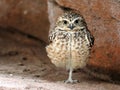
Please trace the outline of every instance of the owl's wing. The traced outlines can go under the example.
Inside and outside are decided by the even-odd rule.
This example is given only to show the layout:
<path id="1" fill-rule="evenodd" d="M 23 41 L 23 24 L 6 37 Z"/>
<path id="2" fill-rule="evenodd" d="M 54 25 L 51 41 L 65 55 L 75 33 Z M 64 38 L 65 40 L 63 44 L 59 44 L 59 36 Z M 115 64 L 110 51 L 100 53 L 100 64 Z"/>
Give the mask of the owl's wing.
<path id="1" fill-rule="evenodd" d="M 94 44 L 94 39 L 93 35 L 91 35 L 89 31 L 87 31 L 87 35 L 90 45 L 91 48 Z"/>
<path id="2" fill-rule="evenodd" d="M 49 36 L 48 39 L 49 37 L 49 42 L 52 43 L 52 42 L 55 38 L 56 32 L 52 31 L 49 32 Z"/>

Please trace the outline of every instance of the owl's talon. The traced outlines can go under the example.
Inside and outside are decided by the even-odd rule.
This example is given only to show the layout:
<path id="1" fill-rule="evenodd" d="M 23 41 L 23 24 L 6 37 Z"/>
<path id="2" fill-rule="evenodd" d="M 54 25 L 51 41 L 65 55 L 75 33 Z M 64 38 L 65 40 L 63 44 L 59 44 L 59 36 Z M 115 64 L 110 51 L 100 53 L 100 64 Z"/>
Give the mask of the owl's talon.
<path id="1" fill-rule="evenodd" d="M 69 80 L 69 79 L 63 82 L 67 83 L 65 84 L 69 83 L 74 84 L 75 83 L 79 83 L 79 80 Z"/>

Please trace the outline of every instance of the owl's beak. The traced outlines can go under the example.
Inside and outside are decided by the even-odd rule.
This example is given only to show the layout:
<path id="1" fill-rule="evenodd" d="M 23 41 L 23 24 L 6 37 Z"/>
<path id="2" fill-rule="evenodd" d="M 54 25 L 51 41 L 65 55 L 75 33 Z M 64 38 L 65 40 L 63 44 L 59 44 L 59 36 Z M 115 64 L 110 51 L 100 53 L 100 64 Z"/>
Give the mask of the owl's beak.
<path id="1" fill-rule="evenodd" d="M 73 24 L 69 24 L 68 28 L 70 28 L 72 30 L 75 26 Z"/>

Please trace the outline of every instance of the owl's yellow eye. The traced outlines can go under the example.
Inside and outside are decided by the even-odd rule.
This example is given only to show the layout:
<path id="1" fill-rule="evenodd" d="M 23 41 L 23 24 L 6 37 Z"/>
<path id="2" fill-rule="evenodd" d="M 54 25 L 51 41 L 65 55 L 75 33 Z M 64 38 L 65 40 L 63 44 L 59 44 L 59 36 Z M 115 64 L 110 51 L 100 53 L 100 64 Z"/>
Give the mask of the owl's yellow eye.
<path id="1" fill-rule="evenodd" d="M 79 20 L 75 20 L 75 24 L 78 24 L 79 22 Z"/>
<path id="2" fill-rule="evenodd" d="M 68 24 L 68 23 L 65 19 L 63 22 L 64 24 Z"/>

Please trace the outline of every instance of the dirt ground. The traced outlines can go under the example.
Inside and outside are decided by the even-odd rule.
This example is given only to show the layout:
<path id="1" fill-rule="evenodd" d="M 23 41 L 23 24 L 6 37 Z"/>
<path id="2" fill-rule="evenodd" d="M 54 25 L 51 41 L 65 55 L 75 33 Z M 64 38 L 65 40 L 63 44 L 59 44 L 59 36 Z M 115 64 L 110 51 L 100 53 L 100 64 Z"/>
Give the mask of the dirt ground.
<path id="1" fill-rule="evenodd" d="M 45 47 L 45 43 L 40 40 L 36 38 L 18 31 L 19 32 L 14 32 L 14 30 L 9 30 L 2 28 L 0 28 L 0 90 L 120 90 L 120 85 L 102 81 L 96 79 L 85 74 L 81 72 L 74 72 L 73 75 L 74 78 L 79 80 L 80 82 L 81 83 L 73 84 L 66 84 L 62 81 L 66 79 L 67 79 L 68 73 L 68 72 L 64 70 L 58 69 L 53 65 L 51 63 L 47 57 L 46 56 Z"/>

